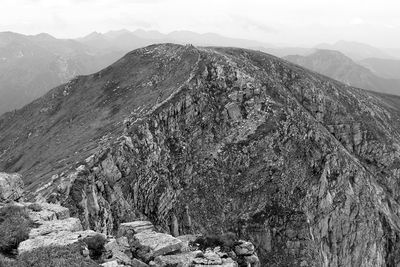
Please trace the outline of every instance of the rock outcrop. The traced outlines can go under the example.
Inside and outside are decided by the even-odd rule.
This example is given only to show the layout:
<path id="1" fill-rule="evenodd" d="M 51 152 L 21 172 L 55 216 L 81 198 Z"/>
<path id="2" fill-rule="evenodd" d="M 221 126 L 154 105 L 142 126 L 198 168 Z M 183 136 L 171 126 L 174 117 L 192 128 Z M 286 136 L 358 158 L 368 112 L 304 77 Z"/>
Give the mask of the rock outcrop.
<path id="1" fill-rule="evenodd" d="M 22 197 L 24 184 L 21 175 L 14 173 L 16 174 L 1 173 L 0 171 L 0 202 L 14 201 L 19 199 Z"/>
<path id="2" fill-rule="evenodd" d="M 18 247 L 18 253 L 22 253 L 43 247 L 56 246 L 64 246 L 82 241 L 83 239 L 100 234 L 90 230 L 83 230 L 80 220 L 77 218 L 73 218 L 69 217 L 69 210 L 66 208 L 59 205 L 46 203 L 35 203 L 21 202 L 16 205 L 25 206 L 29 211 L 29 216 L 35 224 L 35 227 L 31 229 L 28 239 L 20 243 Z"/>

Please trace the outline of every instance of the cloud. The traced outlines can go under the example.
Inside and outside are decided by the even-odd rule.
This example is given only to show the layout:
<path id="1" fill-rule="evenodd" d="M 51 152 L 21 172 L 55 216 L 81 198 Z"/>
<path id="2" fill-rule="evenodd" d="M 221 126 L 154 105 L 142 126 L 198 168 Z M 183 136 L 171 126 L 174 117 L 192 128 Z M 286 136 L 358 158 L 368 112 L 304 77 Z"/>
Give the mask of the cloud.
<path id="1" fill-rule="evenodd" d="M 234 22 L 239 24 L 244 30 L 249 31 L 271 34 L 272 33 L 278 33 L 278 31 L 262 22 L 240 15 L 237 15 L 233 14 L 235 15 L 230 15 L 230 16 L 233 21 Z"/>

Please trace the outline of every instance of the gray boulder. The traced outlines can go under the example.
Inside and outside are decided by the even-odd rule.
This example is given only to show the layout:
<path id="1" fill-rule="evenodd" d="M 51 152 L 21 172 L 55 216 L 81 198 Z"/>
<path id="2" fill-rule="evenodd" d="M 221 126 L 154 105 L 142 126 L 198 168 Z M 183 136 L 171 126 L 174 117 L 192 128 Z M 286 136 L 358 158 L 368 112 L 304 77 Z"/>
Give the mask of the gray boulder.
<path id="1" fill-rule="evenodd" d="M 182 241 L 170 235 L 151 231 L 146 231 L 134 235 L 129 242 L 133 252 L 139 258 L 147 262 L 148 262 L 158 256 L 167 254 L 175 252 L 180 252 L 183 245 Z"/>

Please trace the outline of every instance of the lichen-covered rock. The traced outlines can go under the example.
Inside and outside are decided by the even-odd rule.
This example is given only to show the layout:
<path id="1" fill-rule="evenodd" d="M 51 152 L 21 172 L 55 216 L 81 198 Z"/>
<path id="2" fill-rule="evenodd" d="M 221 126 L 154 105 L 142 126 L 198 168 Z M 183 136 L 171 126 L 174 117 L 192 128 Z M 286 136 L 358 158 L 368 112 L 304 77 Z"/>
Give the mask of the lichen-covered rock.
<path id="1" fill-rule="evenodd" d="M 65 231 L 75 232 L 78 231 L 82 231 L 82 226 L 80 220 L 76 218 L 70 218 L 66 219 L 60 220 L 45 221 L 41 222 L 41 225 L 37 228 L 32 228 L 29 234 L 29 238 L 34 238 L 38 236 L 50 234 L 48 233 L 55 233 Z"/>
<path id="2" fill-rule="evenodd" d="M 174 252 L 179 252 L 182 247 L 182 241 L 167 234 L 159 233 L 152 231 L 146 231 L 134 235 L 132 239 L 129 241 L 132 251 L 137 258 L 143 259 L 146 263 L 158 256 L 163 255 Z"/>
<path id="3" fill-rule="evenodd" d="M 24 184 L 21 175 L 15 173 L 13 174 L 4 173 L 0 172 L 0 202 L 12 201 L 20 199 L 22 197 L 24 190 L 23 192 Z"/>

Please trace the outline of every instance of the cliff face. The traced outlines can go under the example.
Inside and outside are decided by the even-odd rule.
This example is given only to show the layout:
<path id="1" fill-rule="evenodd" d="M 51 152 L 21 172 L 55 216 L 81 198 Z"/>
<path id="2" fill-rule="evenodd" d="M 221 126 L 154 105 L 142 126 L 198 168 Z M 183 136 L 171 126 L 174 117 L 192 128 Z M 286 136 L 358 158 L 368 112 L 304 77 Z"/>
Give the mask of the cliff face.
<path id="1" fill-rule="evenodd" d="M 399 98 L 376 94 L 347 86 L 265 54 L 248 50 L 224 48 L 199 48 L 170 45 L 160 45 L 133 51 L 130 56 L 137 61 L 163 62 L 167 67 L 172 65 L 165 57 L 188 64 L 176 64 L 167 69 L 181 74 L 179 85 L 166 87 L 166 94 L 155 102 L 130 103 L 132 112 L 114 136 L 91 156 L 83 154 L 76 170 L 61 173 L 51 186 L 39 192 L 49 200 L 69 206 L 72 215 L 79 216 L 85 228 L 106 232 L 116 231 L 120 223 L 136 218 L 148 218 L 159 228 L 176 235 L 201 232 L 214 233 L 232 231 L 255 244 L 263 266 L 395 266 L 400 260 L 397 254 L 400 227 L 398 198 L 399 194 L 400 112 L 398 108 Z M 156 83 L 167 84 L 168 71 Z M 143 90 L 151 91 L 151 87 L 143 86 Z"/>

